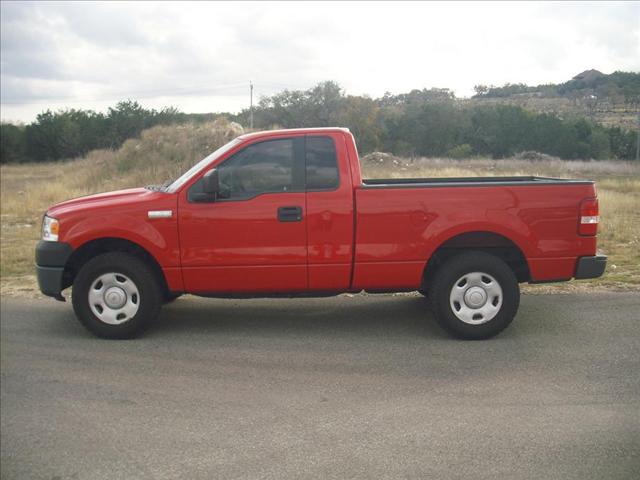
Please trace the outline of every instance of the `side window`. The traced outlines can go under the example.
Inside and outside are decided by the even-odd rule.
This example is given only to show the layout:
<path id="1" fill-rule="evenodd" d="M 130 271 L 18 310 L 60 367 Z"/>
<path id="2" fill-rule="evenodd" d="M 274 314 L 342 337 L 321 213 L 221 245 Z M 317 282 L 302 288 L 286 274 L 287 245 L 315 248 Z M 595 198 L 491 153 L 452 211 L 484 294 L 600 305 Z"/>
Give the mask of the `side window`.
<path id="1" fill-rule="evenodd" d="M 251 145 L 234 155 L 219 166 L 220 197 L 231 199 L 249 198 L 266 192 L 283 192 L 292 191 L 294 184 L 294 163 L 295 156 L 293 139 L 284 139 L 263 142 Z"/>
<path id="2" fill-rule="evenodd" d="M 339 179 L 336 150 L 333 139 L 329 137 L 306 137 L 306 185 L 308 190 L 323 189 L 335 189 L 339 184 Z"/>

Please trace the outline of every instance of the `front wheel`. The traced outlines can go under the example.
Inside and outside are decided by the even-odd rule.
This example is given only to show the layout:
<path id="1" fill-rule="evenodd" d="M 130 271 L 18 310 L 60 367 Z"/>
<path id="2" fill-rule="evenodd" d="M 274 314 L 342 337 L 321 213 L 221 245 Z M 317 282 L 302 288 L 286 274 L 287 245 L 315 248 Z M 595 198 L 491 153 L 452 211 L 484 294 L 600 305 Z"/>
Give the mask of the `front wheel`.
<path id="1" fill-rule="evenodd" d="M 484 252 L 466 252 L 455 256 L 442 265 L 437 272 L 430 292 L 432 299 L 432 307 L 437 321 L 446 330 L 459 338 L 468 339 L 484 339 L 497 335 L 509 325 L 517 313 L 520 296 L 519 286 L 513 270 L 500 258 Z"/>
<path id="2" fill-rule="evenodd" d="M 141 259 L 125 253 L 115 252 L 98 255 L 82 266 L 73 283 L 72 298 L 73 307 L 78 319 L 86 328 L 99 337 L 108 338 L 131 338 L 140 334 L 158 315 L 162 302 L 161 290 L 153 272 Z"/>

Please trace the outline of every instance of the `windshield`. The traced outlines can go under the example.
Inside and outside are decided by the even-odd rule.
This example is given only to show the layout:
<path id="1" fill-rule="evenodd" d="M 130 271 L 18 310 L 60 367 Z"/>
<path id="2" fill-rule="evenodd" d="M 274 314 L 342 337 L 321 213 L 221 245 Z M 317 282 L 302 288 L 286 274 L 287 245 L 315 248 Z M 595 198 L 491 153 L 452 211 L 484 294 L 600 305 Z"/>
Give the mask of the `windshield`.
<path id="1" fill-rule="evenodd" d="M 242 141 L 237 138 L 219 148 L 197 163 L 177 179 L 170 184 L 166 189 L 166 192 L 170 193 L 174 193 L 178 190 L 197 173 L 207 165 L 230 150 Z"/>

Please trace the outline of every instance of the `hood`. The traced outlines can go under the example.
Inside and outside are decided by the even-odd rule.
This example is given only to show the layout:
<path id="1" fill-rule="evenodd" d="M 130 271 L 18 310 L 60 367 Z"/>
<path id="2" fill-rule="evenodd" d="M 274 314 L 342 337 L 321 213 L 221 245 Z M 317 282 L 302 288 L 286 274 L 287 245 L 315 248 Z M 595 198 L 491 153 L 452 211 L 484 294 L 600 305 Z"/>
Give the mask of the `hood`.
<path id="1" fill-rule="evenodd" d="M 131 203 L 135 203 L 153 198 L 163 193 L 156 192 L 143 188 L 127 189 L 90 195 L 69 200 L 53 205 L 47 210 L 47 214 L 52 217 L 57 218 L 65 214 L 90 208 L 111 207 L 118 205 L 125 205 Z"/>

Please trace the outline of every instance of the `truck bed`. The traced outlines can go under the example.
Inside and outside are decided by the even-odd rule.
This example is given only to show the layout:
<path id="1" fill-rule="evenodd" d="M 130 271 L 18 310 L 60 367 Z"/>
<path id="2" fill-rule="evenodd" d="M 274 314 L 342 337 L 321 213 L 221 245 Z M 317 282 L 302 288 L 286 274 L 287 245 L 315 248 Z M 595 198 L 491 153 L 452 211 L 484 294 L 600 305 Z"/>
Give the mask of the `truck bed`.
<path id="1" fill-rule="evenodd" d="M 362 186 L 366 188 L 415 188 L 469 186 L 530 186 L 553 185 L 584 185 L 593 184 L 594 182 L 590 180 L 582 180 L 532 176 L 504 176 L 500 177 L 458 177 L 426 178 L 396 178 L 374 179 L 363 179 Z"/>
<path id="2" fill-rule="evenodd" d="M 423 258 L 430 258 L 436 249 L 450 238 L 470 232 L 488 232 L 509 239 L 520 249 L 527 260 L 532 281 L 566 280 L 574 276 L 577 257 L 595 255 L 595 237 L 578 235 L 579 206 L 582 199 L 596 197 L 593 181 L 526 176 L 512 177 L 401 178 L 365 180 L 355 191 L 357 219 L 355 262 L 353 285 L 368 291 L 376 287 L 381 277 L 398 288 L 419 284 L 424 267 Z"/>

